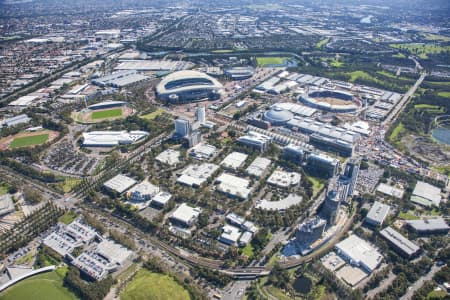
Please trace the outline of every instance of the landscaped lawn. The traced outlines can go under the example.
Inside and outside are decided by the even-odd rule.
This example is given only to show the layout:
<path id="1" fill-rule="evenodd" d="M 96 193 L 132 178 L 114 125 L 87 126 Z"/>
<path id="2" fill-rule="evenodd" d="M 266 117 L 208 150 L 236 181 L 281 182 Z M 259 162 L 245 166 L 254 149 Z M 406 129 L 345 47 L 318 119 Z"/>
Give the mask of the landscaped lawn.
<path id="1" fill-rule="evenodd" d="M 146 269 L 141 269 L 128 285 L 120 296 L 120 300 L 140 300 L 153 299 L 162 300 L 166 299 L 175 300 L 180 300 L 191 299 L 189 293 L 170 276 L 151 272 Z"/>
<path id="2" fill-rule="evenodd" d="M 91 118 L 92 120 L 108 118 L 117 117 L 122 116 L 122 108 L 118 108 L 116 109 L 105 110 L 99 111 L 95 111 L 91 114 Z"/>
<path id="3" fill-rule="evenodd" d="M 450 50 L 450 46 L 442 46 L 438 44 L 432 43 L 406 43 L 404 44 L 390 44 L 391 47 L 408 51 L 410 53 L 417 54 L 420 58 L 425 59 L 427 59 L 429 54 L 435 54 Z"/>
<path id="4" fill-rule="evenodd" d="M 58 221 L 63 223 L 66 224 L 66 225 L 71 223 L 77 216 L 74 212 L 70 211 L 68 211 L 65 213 L 60 217 L 59 217 Z"/>
<path id="5" fill-rule="evenodd" d="M 158 108 L 157 110 L 151 113 L 144 115 L 143 115 L 139 117 L 147 120 L 152 120 L 156 118 L 158 116 L 164 113 L 165 112 L 164 109 Z"/>
<path id="6" fill-rule="evenodd" d="M 394 129 L 389 137 L 390 142 L 391 141 L 395 141 L 401 133 L 405 131 L 404 125 L 401 123 L 399 123 L 397 127 Z"/>
<path id="7" fill-rule="evenodd" d="M 58 184 L 58 188 L 60 188 L 64 193 L 68 193 L 72 191 L 81 181 L 81 179 L 75 178 L 66 178 L 65 180 L 59 183 Z"/>
<path id="8" fill-rule="evenodd" d="M 31 146 L 40 145 L 46 143 L 49 137 L 49 136 L 48 132 L 47 134 L 36 135 L 32 136 L 27 136 L 15 138 L 9 146 L 11 149 L 15 148 Z"/>
<path id="9" fill-rule="evenodd" d="M 254 252 L 254 250 L 251 244 L 250 243 L 248 244 L 242 249 L 242 253 L 247 256 L 249 257 L 253 257 L 254 253 L 253 250 Z"/>
<path id="10" fill-rule="evenodd" d="M 398 216 L 398 218 L 406 220 L 416 220 L 420 219 L 420 218 L 408 212 L 407 213 L 401 212 L 400 212 Z"/>
<path id="11" fill-rule="evenodd" d="M 258 66 L 277 65 L 282 65 L 287 58 L 285 57 L 258 57 L 256 58 Z"/>
<path id="12" fill-rule="evenodd" d="M 26 300 L 30 299 L 35 300 L 47 300 L 51 299 L 66 300 L 71 300 L 78 299 L 73 293 L 63 286 L 63 278 L 58 275 L 55 271 L 37 275 L 24 280 L 9 288 L 0 294 L 0 300 L 15 300 L 22 299 Z"/>
<path id="13" fill-rule="evenodd" d="M 7 193 L 8 192 L 8 188 L 7 184 L 0 182 L 0 196 L 1 196 Z"/>

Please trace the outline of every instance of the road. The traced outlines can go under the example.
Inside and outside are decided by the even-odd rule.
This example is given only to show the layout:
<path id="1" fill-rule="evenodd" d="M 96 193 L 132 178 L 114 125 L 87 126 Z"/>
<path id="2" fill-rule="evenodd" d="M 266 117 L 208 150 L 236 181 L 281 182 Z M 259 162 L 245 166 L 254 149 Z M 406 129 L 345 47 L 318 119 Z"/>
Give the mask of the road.
<path id="1" fill-rule="evenodd" d="M 230 287 L 227 287 L 223 290 L 222 297 L 223 300 L 232 300 L 243 299 L 243 297 L 248 286 L 250 286 L 251 281 L 246 281 L 242 280 L 244 281 L 235 281 L 231 282 Z"/>
<path id="2" fill-rule="evenodd" d="M 441 270 L 444 266 L 441 266 L 433 265 L 430 271 L 425 275 L 421 277 L 413 284 L 409 287 L 405 295 L 400 298 L 400 300 L 410 300 L 416 291 L 421 288 L 426 281 L 430 281 L 433 278 L 434 274 Z"/>

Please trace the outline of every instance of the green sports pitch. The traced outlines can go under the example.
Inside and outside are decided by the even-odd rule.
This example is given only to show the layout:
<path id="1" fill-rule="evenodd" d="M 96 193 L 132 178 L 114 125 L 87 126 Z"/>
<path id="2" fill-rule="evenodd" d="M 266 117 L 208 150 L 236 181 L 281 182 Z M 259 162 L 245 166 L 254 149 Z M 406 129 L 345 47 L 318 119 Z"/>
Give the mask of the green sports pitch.
<path id="1" fill-rule="evenodd" d="M 47 142 L 49 137 L 49 134 L 42 134 L 40 135 L 26 136 L 14 138 L 14 139 L 9 146 L 10 149 L 17 148 L 31 146 L 39 145 L 43 144 Z"/>
<path id="2" fill-rule="evenodd" d="M 256 59 L 258 66 L 263 67 L 263 66 L 276 65 L 283 65 L 285 61 L 288 58 L 284 57 L 257 57 Z"/>
<path id="3" fill-rule="evenodd" d="M 63 286 L 63 279 L 54 271 L 33 276 L 20 282 L 0 293 L 0 300 L 26 299 L 41 300 L 55 299 L 62 300 L 75 300 L 79 298 Z"/>
<path id="4" fill-rule="evenodd" d="M 92 121 L 93 120 L 118 117 L 122 116 L 123 113 L 122 108 L 119 108 L 115 109 L 111 109 L 107 110 L 97 111 L 92 112 L 91 117 Z"/>

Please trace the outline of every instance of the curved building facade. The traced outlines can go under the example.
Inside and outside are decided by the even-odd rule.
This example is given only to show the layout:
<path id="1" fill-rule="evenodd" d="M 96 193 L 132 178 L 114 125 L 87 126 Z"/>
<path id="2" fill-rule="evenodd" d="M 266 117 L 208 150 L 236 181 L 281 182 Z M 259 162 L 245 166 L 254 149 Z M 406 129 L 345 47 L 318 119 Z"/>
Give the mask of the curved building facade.
<path id="1" fill-rule="evenodd" d="M 224 70 L 224 75 L 233 80 L 244 80 L 250 78 L 254 75 L 255 71 L 255 69 L 251 67 L 233 67 Z"/>
<path id="2" fill-rule="evenodd" d="M 304 104 L 310 107 L 316 108 L 325 111 L 340 113 L 353 112 L 358 111 L 358 106 L 353 102 L 354 98 L 352 94 L 345 92 L 341 91 L 323 90 L 318 91 L 313 91 L 307 95 L 303 95 L 299 97 L 299 101 Z"/>
<path id="3" fill-rule="evenodd" d="M 271 125 L 276 126 L 284 125 L 285 124 L 292 119 L 293 119 L 294 115 L 293 113 L 287 110 L 285 110 L 279 107 L 274 106 L 269 110 L 264 113 L 264 120 L 269 122 Z"/>
<path id="4" fill-rule="evenodd" d="M 170 74 L 161 81 L 156 88 L 156 93 L 159 98 L 173 103 L 190 102 L 198 101 L 207 99 L 212 100 L 220 99 L 220 93 L 223 86 L 220 82 L 204 73 L 190 70 L 185 70 L 183 71 L 178 71 Z"/>

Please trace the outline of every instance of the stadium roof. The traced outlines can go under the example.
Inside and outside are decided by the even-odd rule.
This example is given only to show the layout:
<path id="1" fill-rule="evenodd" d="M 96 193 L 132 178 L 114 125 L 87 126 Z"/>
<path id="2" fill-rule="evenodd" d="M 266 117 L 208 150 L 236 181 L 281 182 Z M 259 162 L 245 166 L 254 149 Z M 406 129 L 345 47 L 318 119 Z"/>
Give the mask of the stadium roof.
<path id="1" fill-rule="evenodd" d="M 172 73 L 166 76 L 158 85 L 156 89 L 157 93 L 160 94 L 174 93 L 192 90 L 195 89 L 220 89 L 223 87 L 221 83 L 215 79 L 204 73 L 196 71 L 188 70 L 183 70 Z M 172 88 L 167 88 L 167 84 L 174 82 L 181 81 L 185 80 L 188 81 L 184 84 L 181 84 Z M 189 80 L 194 80 L 196 79 L 202 80 L 197 82 L 193 81 L 188 83 Z"/>
<path id="2" fill-rule="evenodd" d="M 279 108 L 290 111 L 291 112 L 296 115 L 311 117 L 317 110 L 313 108 L 305 106 L 300 104 L 287 102 L 282 102 L 284 103 L 277 103 L 273 104 L 271 108 Z"/>
<path id="3" fill-rule="evenodd" d="M 93 104 L 88 106 L 89 109 L 98 109 L 107 106 L 118 106 L 125 105 L 128 103 L 124 101 L 114 101 L 108 100 L 110 101 L 104 101 L 99 103 Z"/>
<path id="4" fill-rule="evenodd" d="M 268 121 L 269 122 L 273 125 L 280 125 L 285 123 L 292 119 L 295 116 L 290 111 L 282 109 L 283 108 L 278 107 L 274 107 L 264 113 L 264 120 Z"/>

